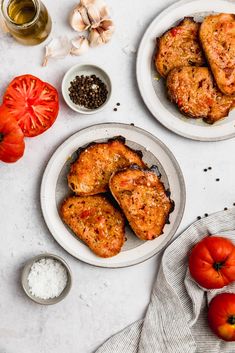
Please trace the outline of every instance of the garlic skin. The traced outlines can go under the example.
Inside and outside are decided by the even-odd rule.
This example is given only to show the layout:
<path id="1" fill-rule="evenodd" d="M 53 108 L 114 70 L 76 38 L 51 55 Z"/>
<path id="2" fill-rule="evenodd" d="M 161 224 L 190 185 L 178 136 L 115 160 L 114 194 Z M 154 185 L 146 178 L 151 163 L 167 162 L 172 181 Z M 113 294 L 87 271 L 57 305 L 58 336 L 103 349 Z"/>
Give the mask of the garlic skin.
<path id="1" fill-rule="evenodd" d="M 79 4 L 72 11 L 70 15 L 69 20 L 71 26 L 74 30 L 79 32 L 84 31 L 85 31 L 90 28 L 95 28 L 99 27 L 102 21 L 109 18 L 109 12 L 108 8 L 104 2 L 103 0 L 81 0 Z"/>
<path id="2" fill-rule="evenodd" d="M 99 32 L 98 33 L 97 29 L 93 29 L 90 31 L 89 38 L 90 46 L 92 47 L 96 47 L 102 45 L 103 43 L 102 39 Z"/>
<path id="3" fill-rule="evenodd" d="M 94 5 L 91 5 L 87 7 L 87 9 L 90 21 L 91 21 L 91 28 L 95 28 L 99 26 L 101 21 L 100 11 L 99 11 L 98 7 Z"/>
<path id="4" fill-rule="evenodd" d="M 80 5 L 77 5 L 72 11 L 69 17 L 69 21 L 71 26 L 75 31 L 79 32 L 86 31 L 90 26 L 91 25 L 86 8 L 84 6 Z"/>
<path id="5" fill-rule="evenodd" d="M 42 66 L 46 66 L 50 58 L 59 59 L 61 59 L 69 55 L 71 48 L 71 44 L 67 37 L 65 36 L 61 37 L 60 37 L 52 39 L 50 43 L 45 47 L 45 55 L 44 60 Z"/>
<path id="6" fill-rule="evenodd" d="M 95 28 L 99 27 L 102 21 L 109 18 L 109 12 L 108 8 L 104 2 L 103 0 L 83 0 L 84 6 L 86 7 L 91 24 L 91 28 Z"/>
<path id="7" fill-rule="evenodd" d="M 87 38 L 83 36 L 81 36 L 71 41 L 72 47 L 70 51 L 70 54 L 73 55 L 78 56 L 82 55 L 88 51 L 89 47 L 89 42 Z"/>
<path id="8" fill-rule="evenodd" d="M 100 15 L 100 18 L 108 18 L 110 16 L 108 7 L 107 6 L 104 1 L 105 0 L 81 0 L 81 4 L 88 9 L 90 7 L 95 6 Z"/>
<path id="9" fill-rule="evenodd" d="M 114 24 L 110 17 L 108 8 L 103 0 L 81 0 L 79 4 L 73 10 L 70 16 L 70 23 L 73 29 L 79 32 L 89 30 L 89 38 L 88 38 L 91 47 L 96 47 L 104 44 L 110 41 L 111 38 L 114 31 Z M 72 52 L 80 52 L 80 42 L 78 42 L 78 48 L 73 48 Z M 87 42 L 82 43 L 82 47 L 87 48 Z M 81 55 L 79 54 L 73 54 L 76 55 Z"/>
<path id="10" fill-rule="evenodd" d="M 106 19 L 108 20 L 104 20 L 101 22 L 99 27 L 91 29 L 89 36 L 90 46 L 92 47 L 96 47 L 105 44 L 110 41 L 112 36 L 114 32 L 114 25 L 112 20 L 110 19 Z"/>

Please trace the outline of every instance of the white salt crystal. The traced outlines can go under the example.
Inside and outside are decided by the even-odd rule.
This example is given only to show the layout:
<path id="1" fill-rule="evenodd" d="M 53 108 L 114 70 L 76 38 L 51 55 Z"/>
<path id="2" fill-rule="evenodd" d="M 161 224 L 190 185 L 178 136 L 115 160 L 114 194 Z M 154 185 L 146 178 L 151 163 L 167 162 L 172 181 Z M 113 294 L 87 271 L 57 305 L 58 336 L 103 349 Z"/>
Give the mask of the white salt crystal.
<path id="1" fill-rule="evenodd" d="M 66 286 L 67 282 L 67 271 L 65 267 L 58 261 L 50 258 L 43 258 L 33 264 L 30 270 L 28 277 L 28 282 L 30 293 L 36 297 L 43 299 L 46 299 L 58 297 L 62 292 Z"/>
<path id="2" fill-rule="evenodd" d="M 126 46 L 122 48 L 122 50 L 126 55 L 130 55 L 136 53 L 137 50 L 136 49 L 133 45 L 130 44 L 126 45 Z"/>

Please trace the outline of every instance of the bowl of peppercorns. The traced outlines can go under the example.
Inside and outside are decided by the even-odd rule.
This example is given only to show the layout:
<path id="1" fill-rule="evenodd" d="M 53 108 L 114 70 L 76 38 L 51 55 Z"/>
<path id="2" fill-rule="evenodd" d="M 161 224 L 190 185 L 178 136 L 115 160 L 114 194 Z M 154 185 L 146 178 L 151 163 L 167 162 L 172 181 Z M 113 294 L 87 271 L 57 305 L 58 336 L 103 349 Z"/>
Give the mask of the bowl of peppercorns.
<path id="1" fill-rule="evenodd" d="M 108 75 L 104 70 L 97 66 L 89 64 L 84 64 L 82 65 L 76 65 L 69 69 L 65 75 L 62 82 L 62 93 L 65 101 L 70 108 L 79 113 L 86 114 L 92 114 L 101 111 L 109 101 L 111 94 L 112 87 L 111 85 L 111 81 Z"/>

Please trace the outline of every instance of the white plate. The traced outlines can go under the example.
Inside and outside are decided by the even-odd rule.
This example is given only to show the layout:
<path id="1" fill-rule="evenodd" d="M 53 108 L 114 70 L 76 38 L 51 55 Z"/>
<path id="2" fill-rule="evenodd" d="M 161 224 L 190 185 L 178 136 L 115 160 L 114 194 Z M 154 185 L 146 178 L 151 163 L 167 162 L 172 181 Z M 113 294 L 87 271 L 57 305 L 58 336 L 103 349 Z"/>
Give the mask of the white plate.
<path id="1" fill-rule="evenodd" d="M 50 231 L 57 242 L 68 252 L 75 257 L 87 263 L 98 266 L 107 267 L 123 267 L 133 265 L 143 261 L 149 258 L 161 250 L 171 239 L 175 233 L 179 225 L 183 215 L 185 204 L 185 189 L 184 180 L 179 166 L 173 155 L 163 143 L 147 132 L 139 128 L 129 125 L 114 123 L 108 123 L 93 126 L 79 131 L 64 142 L 55 152 L 49 162 L 44 173 L 41 186 L 41 205 L 44 218 Z M 58 210 L 63 199 L 70 194 L 67 182 L 67 174 L 71 163 L 76 157 L 76 151 L 90 143 L 96 141 L 105 141 L 116 136 L 123 136 L 126 140 L 127 145 L 137 150 L 141 150 L 143 154 L 143 160 L 150 166 L 157 165 L 162 176 L 162 180 L 166 188 L 170 188 L 172 201 L 173 199 L 175 203 L 175 209 L 170 215 L 170 223 L 164 227 L 164 234 L 152 241 L 143 242 L 135 236 L 129 227 L 126 227 L 126 232 L 127 240 L 120 254 L 112 258 L 107 259 L 99 258 L 66 227 L 59 215 Z"/>
<path id="2" fill-rule="evenodd" d="M 167 99 L 164 79 L 156 80 L 157 74 L 153 64 L 153 54 L 155 49 L 156 37 L 160 36 L 166 31 L 187 16 L 192 16 L 200 20 L 204 16 L 215 12 L 220 13 L 235 13 L 235 2 L 228 0 L 184 0 L 175 3 L 166 9 L 155 18 L 146 31 L 140 44 L 137 57 L 137 79 L 141 95 L 148 108 L 158 121 L 166 127 L 174 132 L 187 138 L 204 141 L 216 141 L 230 138 L 235 136 L 235 110 L 231 111 L 228 117 L 212 125 L 208 125 L 201 120 L 188 119 L 179 112 L 176 106 Z"/>

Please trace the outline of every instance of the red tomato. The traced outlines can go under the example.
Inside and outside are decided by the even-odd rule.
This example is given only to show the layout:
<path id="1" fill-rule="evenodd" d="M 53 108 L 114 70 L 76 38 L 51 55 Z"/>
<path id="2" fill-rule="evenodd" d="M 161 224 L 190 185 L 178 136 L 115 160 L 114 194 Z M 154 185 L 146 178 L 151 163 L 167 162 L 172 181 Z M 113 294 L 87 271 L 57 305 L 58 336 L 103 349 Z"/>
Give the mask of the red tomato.
<path id="1" fill-rule="evenodd" d="M 182 32 L 182 28 L 178 27 L 175 27 L 171 29 L 171 33 L 174 38 L 176 35 L 181 33 Z"/>
<path id="2" fill-rule="evenodd" d="M 36 136 L 47 130 L 54 122 L 58 114 L 59 108 L 58 92 L 54 87 L 31 75 L 21 75 L 23 76 L 16 77 L 8 86 L 3 99 L 3 104 L 9 109 L 11 116 L 17 120 L 25 136 L 30 137 Z"/>
<path id="3" fill-rule="evenodd" d="M 89 217 L 91 215 L 91 211 L 89 210 L 85 210 L 80 214 L 80 218 L 84 219 L 85 218 Z"/>
<path id="4" fill-rule="evenodd" d="M 24 136 L 21 129 L 18 124 L 16 120 L 11 117 L 3 106 L 0 109 L 0 160 L 4 162 L 11 163 L 15 162 L 23 156 L 25 146 L 24 141 Z"/>
<path id="5" fill-rule="evenodd" d="M 226 341 L 235 341 L 235 294 L 231 293 L 222 293 L 213 298 L 209 306 L 208 314 L 208 318 L 209 324 L 212 330 L 217 336 Z"/>
<path id="6" fill-rule="evenodd" d="M 203 287 L 209 289 L 222 288 L 230 283 L 235 280 L 235 247 L 231 241 L 225 238 L 220 237 L 216 236 L 211 236 L 205 238 L 194 246 L 189 257 L 189 269 L 192 277 Z"/>

